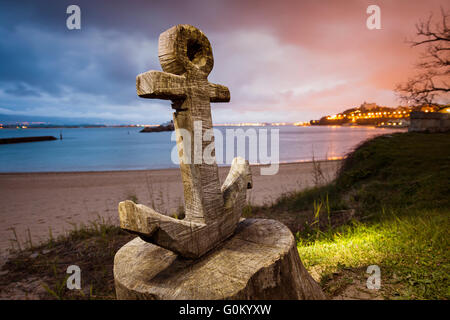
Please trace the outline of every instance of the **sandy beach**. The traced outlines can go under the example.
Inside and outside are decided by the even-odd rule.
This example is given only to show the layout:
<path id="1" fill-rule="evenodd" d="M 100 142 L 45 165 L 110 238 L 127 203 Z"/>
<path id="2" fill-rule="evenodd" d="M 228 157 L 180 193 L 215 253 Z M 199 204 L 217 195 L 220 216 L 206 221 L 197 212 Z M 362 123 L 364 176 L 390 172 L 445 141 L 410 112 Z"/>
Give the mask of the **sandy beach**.
<path id="1" fill-rule="evenodd" d="M 102 217 L 118 223 L 117 205 L 120 201 L 131 199 L 154 208 L 162 213 L 173 214 L 183 203 L 183 193 L 179 169 L 165 169 L 161 170 L 53 173 L 0 173 L 0 254 L 4 257 L 14 244 L 14 229 L 23 247 L 28 238 L 28 228 L 33 244 L 49 239 L 50 229 L 53 236 L 55 237 L 73 228 L 73 224 L 87 223 Z M 299 190 L 314 185 L 313 162 L 281 164 L 277 175 L 262 176 L 258 166 L 252 166 L 253 180 L 253 189 L 248 191 L 248 198 L 252 204 L 269 204 L 277 199 L 283 193 Z M 325 161 L 320 162 L 325 178 L 332 180 L 341 161 Z M 219 167 L 221 182 L 226 178 L 229 167 Z"/>

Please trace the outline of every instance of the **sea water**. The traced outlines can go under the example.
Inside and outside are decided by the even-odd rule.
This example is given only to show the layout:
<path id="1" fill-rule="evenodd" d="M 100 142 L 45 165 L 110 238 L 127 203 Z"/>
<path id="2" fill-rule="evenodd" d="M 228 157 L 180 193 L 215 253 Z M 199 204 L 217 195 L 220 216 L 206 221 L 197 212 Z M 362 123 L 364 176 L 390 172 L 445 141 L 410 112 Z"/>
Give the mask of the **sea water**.
<path id="1" fill-rule="evenodd" d="M 35 136 L 54 136 L 59 138 L 62 133 L 62 140 L 0 145 L 0 172 L 49 172 L 82 171 L 137 170 L 171 168 L 177 168 L 179 164 L 172 162 L 171 155 L 176 142 L 171 139 L 172 132 L 147 133 L 139 133 L 141 128 L 134 127 L 106 128 L 21 129 L 0 129 L 0 138 Z M 279 163 L 291 162 L 342 158 L 356 146 L 368 139 L 375 136 L 400 131 L 396 129 L 368 127 L 320 126 L 301 127 L 289 126 L 273 127 L 216 127 L 225 139 L 227 130 L 241 129 L 245 132 L 249 129 L 254 129 L 257 133 L 261 130 L 267 129 L 267 140 L 270 141 L 271 130 L 279 130 Z M 237 141 L 235 141 L 234 156 L 240 155 L 249 158 L 248 138 L 247 138 L 245 155 L 237 154 Z M 226 139 L 223 143 L 223 158 L 217 161 L 226 165 Z M 270 155 L 270 145 L 268 151 Z"/>

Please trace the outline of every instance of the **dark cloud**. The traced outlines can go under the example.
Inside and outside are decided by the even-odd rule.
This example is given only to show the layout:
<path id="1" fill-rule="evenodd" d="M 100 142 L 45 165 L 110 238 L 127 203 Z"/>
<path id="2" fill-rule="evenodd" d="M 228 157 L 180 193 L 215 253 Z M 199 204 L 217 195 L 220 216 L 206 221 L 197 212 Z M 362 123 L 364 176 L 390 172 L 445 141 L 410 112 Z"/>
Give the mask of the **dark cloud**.
<path id="1" fill-rule="evenodd" d="M 41 95 L 38 91 L 31 89 L 27 88 L 23 83 L 15 83 L 12 88 L 8 88 L 4 90 L 6 92 L 5 93 L 16 96 L 21 97 L 19 96 L 32 97 L 40 97 Z"/>
<path id="2" fill-rule="evenodd" d="M 0 107 L 15 111 L 30 110 L 46 110 L 50 105 L 63 110 L 73 109 L 74 114 L 82 116 L 85 109 L 102 111 L 109 104 L 113 110 L 115 106 L 139 105 L 141 103 L 135 93 L 135 78 L 137 74 L 150 69 L 160 69 L 157 54 L 157 39 L 160 33 L 172 25 L 180 22 L 196 24 L 213 6 L 206 6 L 207 1 L 190 1 L 189 4 L 179 1 L 125 1 L 121 2 L 103 1 L 76 1 L 81 9 L 82 29 L 71 31 L 66 28 L 66 8 L 74 1 L 2 1 L 0 7 L 0 90 L 4 91 L 0 99 Z M 31 95 L 37 98 L 39 94 L 48 98 L 30 100 Z M 160 118 L 170 117 L 170 108 Z M 196 10 L 204 4 L 206 10 Z M 147 102 L 154 105 L 162 103 Z"/>
<path id="3" fill-rule="evenodd" d="M 186 23 L 197 26 L 205 32 L 212 42 L 216 63 L 209 80 L 230 86 L 232 103 L 213 107 L 214 119 L 221 123 L 234 120 L 261 121 L 307 120 L 325 113 L 336 112 L 365 100 L 391 105 L 396 102 L 392 89 L 396 82 L 404 80 L 419 52 L 411 50 L 404 42 L 405 37 L 414 35 L 414 22 L 427 16 L 429 11 L 436 11 L 445 1 L 377 0 L 382 10 L 382 30 L 370 31 L 365 27 L 365 9 L 372 1 L 349 0 L 345 1 L 239 1 L 235 0 L 219 1 L 204 0 L 186 1 L 52 1 L 0 1 L 0 111 L 58 116 L 99 117 L 129 121 L 157 122 L 167 120 L 171 112 L 168 102 L 138 99 L 135 90 L 135 78 L 137 74 L 152 69 L 160 69 L 157 57 L 157 40 L 160 33 L 175 24 Z M 81 7 L 82 29 L 71 31 L 66 28 L 66 7 L 75 3 Z"/>

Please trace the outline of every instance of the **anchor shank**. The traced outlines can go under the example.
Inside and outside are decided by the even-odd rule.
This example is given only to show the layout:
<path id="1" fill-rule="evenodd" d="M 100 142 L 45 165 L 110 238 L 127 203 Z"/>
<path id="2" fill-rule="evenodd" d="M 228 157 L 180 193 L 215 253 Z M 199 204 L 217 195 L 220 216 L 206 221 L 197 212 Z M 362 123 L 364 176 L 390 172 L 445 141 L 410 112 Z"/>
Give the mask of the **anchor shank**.
<path id="1" fill-rule="evenodd" d="M 186 152 L 183 150 L 189 150 L 191 155 L 184 155 L 189 157 L 188 161 L 180 161 L 180 166 L 183 184 L 185 203 L 186 219 L 196 222 L 208 223 L 214 220 L 223 213 L 223 197 L 220 188 L 218 169 L 215 159 L 210 163 L 206 163 L 204 157 L 205 149 L 214 145 L 214 135 L 207 141 L 203 139 L 204 135 L 207 130 L 212 130 L 212 123 L 210 107 L 210 99 L 209 92 L 205 90 L 208 85 L 206 80 L 204 86 L 194 87 L 189 87 L 187 97 L 181 107 L 181 111 L 174 112 L 174 123 L 177 134 L 177 145 L 179 153 Z M 182 138 L 178 129 L 185 129 L 189 134 L 191 139 Z"/>

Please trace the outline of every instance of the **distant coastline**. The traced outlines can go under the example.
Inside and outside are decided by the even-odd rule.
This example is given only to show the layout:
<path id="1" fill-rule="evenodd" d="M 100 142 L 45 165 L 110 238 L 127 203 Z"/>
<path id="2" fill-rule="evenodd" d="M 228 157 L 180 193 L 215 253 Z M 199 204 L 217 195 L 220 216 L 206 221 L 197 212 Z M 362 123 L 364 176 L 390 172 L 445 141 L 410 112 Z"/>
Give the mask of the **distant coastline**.
<path id="1" fill-rule="evenodd" d="M 350 108 L 336 114 L 326 115 L 316 120 L 303 121 L 275 122 L 263 122 L 213 123 L 213 127 L 259 127 L 294 126 L 369 126 L 392 127 L 399 126 L 408 127 L 410 113 L 414 111 L 433 112 L 450 112 L 450 105 L 426 104 L 418 106 L 401 106 L 393 107 L 381 106 L 376 103 L 370 103 L 364 102 L 359 106 Z M 123 124 L 115 124 L 111 121 L 99 119 L 80 119 L 47 117 L 41 116 L 37 117 L 18 115 L 8 115 L 0 114 L 0 129 L 58 129 L 81 128 L 155 128 L 164 125 L 168 125 L 172 121 L 168 121 L 162 124 Z M 146 129 L 149 132 L 158 130 Z"/>
<path id="2" fill-rule="evenodd" d="M 10 125 L 0 126 L 0 130 L 3 129 L 17 130 L 36 129 L 75 129 L 98 128 L 142 128 L 141 131 L 144 132 L 149 132 L 154 131 L 149 128 L 157 128 L 161 125 L 53 125 L 41 126 L 43 125 L 36 126 L 30 125 L 26 126 Z M 306 127 L 313 126 L 328 126 L 359 127 L 363 127 L 378 126 L 371 123 L 363 124 L 354 123 L 356 124 L 339 123 L 313 124 L 303 122 L 301 123 L 232 123 L 222 124 L 224 123 L 214 124 L 213 122 L 213 127 L 277 127 L 302 126 Z M 168 131 L 174 131 L 172 130 L 165 130 Z"/>

